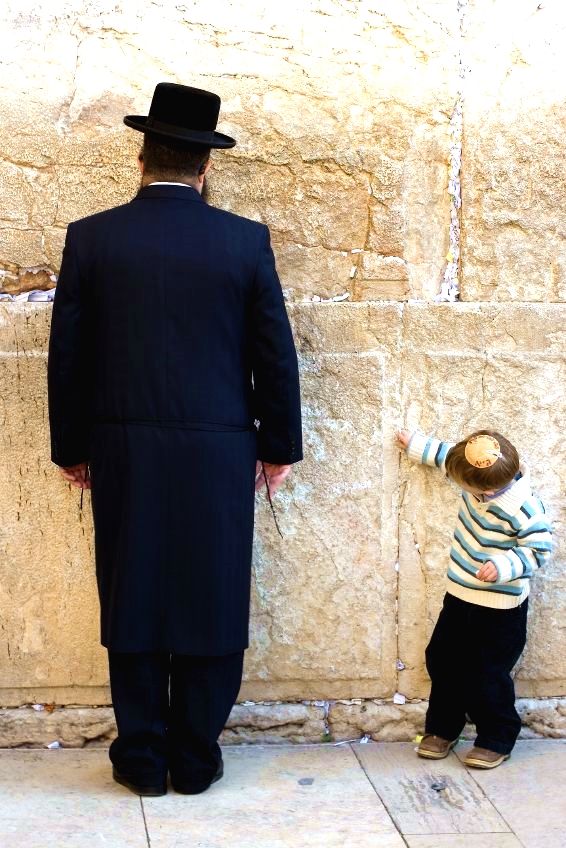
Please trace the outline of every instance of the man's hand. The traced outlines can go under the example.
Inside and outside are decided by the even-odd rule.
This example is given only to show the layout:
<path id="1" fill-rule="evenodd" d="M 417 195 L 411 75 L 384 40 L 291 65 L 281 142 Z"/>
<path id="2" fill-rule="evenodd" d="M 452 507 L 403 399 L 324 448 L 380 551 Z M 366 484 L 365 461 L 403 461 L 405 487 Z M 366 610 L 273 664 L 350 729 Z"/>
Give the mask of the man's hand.
<path id="1" fill-rule="evenodd" d="M 289 475 L 292 467 L 291 465 L 277 465 L 265 462 L 263 465 L 265 469 L 265 473 L 269 489 L 269 496 L 273 496 Z M 263 473 L 261 461 L 257 461 L 256 466 L 255 490 L 260 491 L 265 485 L 265 478 Z"/>
<path id="2" fill-rule="evenodd" d="M 498 577 L 497 567 L 490 561 L 486 561 L 479 570 L 476 575 L 477 579 L 486 582 L 496 582 Z"/>
<path id="3" fill-rule="evenodd" d="M 73 486 L 83 489 L 91 489 L 91 482 L 88 470 L 88 464 L 85 462 L 74 466 L 68 467 L 59 467 L 59 470 L 64 479 Z"/>

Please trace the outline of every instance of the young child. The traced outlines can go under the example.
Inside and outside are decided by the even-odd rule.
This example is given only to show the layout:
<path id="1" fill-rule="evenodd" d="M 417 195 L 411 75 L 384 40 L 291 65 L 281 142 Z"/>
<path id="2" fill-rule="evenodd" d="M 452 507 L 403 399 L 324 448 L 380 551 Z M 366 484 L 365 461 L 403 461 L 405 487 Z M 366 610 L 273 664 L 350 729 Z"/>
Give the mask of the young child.
<path id="1" fill-rule="evenodd" d="M 519 459 L 516 448 L 497 431 L 481 430 L 456 443 L 444 442 L 416 431 L 400 430 L 397 435 L 398 446 L 405 449 L 410 460 L 438 467 L 463 490 L 449 561 L 444 603 L 426 651 L 426 665 L 431 681 L 431 690 L 425 725 L 425 734 L 417 750 L 419 756 L 432 759 L 445 758 L 455 744 L 468 718 L 475 724 L 477 735 L 474 746 L 464 757 L 465 765 L 486 769 L 495 768 L 510 756 L 522 724 L 515 708 L 515 690 L 510 673 L 522 653 L 526 640 L 526 624 L 530 576 L 549 560 L 551 548 L 551 526 L 542 503 L 531 491 L 528 469 Z"/>

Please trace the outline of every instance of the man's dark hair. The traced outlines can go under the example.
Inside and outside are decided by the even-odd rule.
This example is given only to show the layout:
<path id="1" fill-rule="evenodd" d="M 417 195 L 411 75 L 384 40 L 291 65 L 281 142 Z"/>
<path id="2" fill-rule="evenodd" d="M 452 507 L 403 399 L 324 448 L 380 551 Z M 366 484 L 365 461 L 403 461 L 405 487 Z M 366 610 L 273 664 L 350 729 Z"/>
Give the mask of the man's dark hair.
<path id="1" fill-rule="evenodd" d="M 210 156 L 210 148 L 199 145 L 178 142 L 172 139 L 158 140 L 149 134 L 145 134 L 140 157 L 144 164 L 144 173 L 160 181 L 181 181 L 185 179 L 194 179 L 206 164 Z"/>

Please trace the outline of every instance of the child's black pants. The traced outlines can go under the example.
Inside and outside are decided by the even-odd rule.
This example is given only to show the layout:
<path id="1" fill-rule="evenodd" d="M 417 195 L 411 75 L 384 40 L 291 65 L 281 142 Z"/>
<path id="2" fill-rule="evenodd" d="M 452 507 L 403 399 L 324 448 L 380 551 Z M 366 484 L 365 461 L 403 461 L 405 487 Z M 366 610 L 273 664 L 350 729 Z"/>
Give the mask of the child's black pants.
<path id="1" fill-rule="evenodd" d="M 518 607 L 511 609 L 494 609 L 466 602 L 446 593 L 444 604 L 426 650 L 426 664 L 432 685 L 424 732 L 452 740 L 457 739 L 464 727 L 467 715 L 476 728 L 477 734 L 475 745 L 503 754 L 511 753 L 521 727 L 521 720 L 515 708 L 515 690 L 510 673 L 525 647 L 528 598 Z"/>

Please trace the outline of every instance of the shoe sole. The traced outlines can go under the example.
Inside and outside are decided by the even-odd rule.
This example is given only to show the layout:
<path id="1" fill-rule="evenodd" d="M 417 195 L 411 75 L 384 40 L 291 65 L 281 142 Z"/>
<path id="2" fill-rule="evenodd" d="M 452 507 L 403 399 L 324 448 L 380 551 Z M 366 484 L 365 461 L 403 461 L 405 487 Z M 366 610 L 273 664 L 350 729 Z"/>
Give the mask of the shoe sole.
<path id="1" fill-rule="evenodd" d="M 424 758 L 437 760 L 446 758 L 456 744 L 458 740 L 453 740 L 455 741 L 451 742 L 448 748 L 445 752 L 439 752 L 429 751 L 425 749 L 421 750 L 417 749 L 418 756 Z"/>
<path id="2" fill-rule="evenodd" d="M 172 787 L 176 793 L 186 795 L 192 795 L 201 794 L 222 778 L 224 774 L 224 769 L 222 765 L 220 772 L 215 775 L 210 782 L 202 787 L 203 788 L 184 787 L 177 783 L 177 785 L 172 779 Z"/>
<path id="3" fill-rule="evenodd" d="M 464 759 L 463 761 L 464 765 L 472 767 L 486 770 L 495 768 L 502 764 L 506 760 L 510 759 L 510 755 L 503 755 L 499 758 L 491 762 L 483 760 L 475 759 Z"/>
<path id="4" fill-rule="evenodd" d="M 138 786 L 129 781 L 118 774 L 114 771 L 113 776 L 114 781 L 125 788 L 129 790 L 133 793 L 141 797 L 160 797 L 167 794 L 167 787 L 147 786 Z"/>

